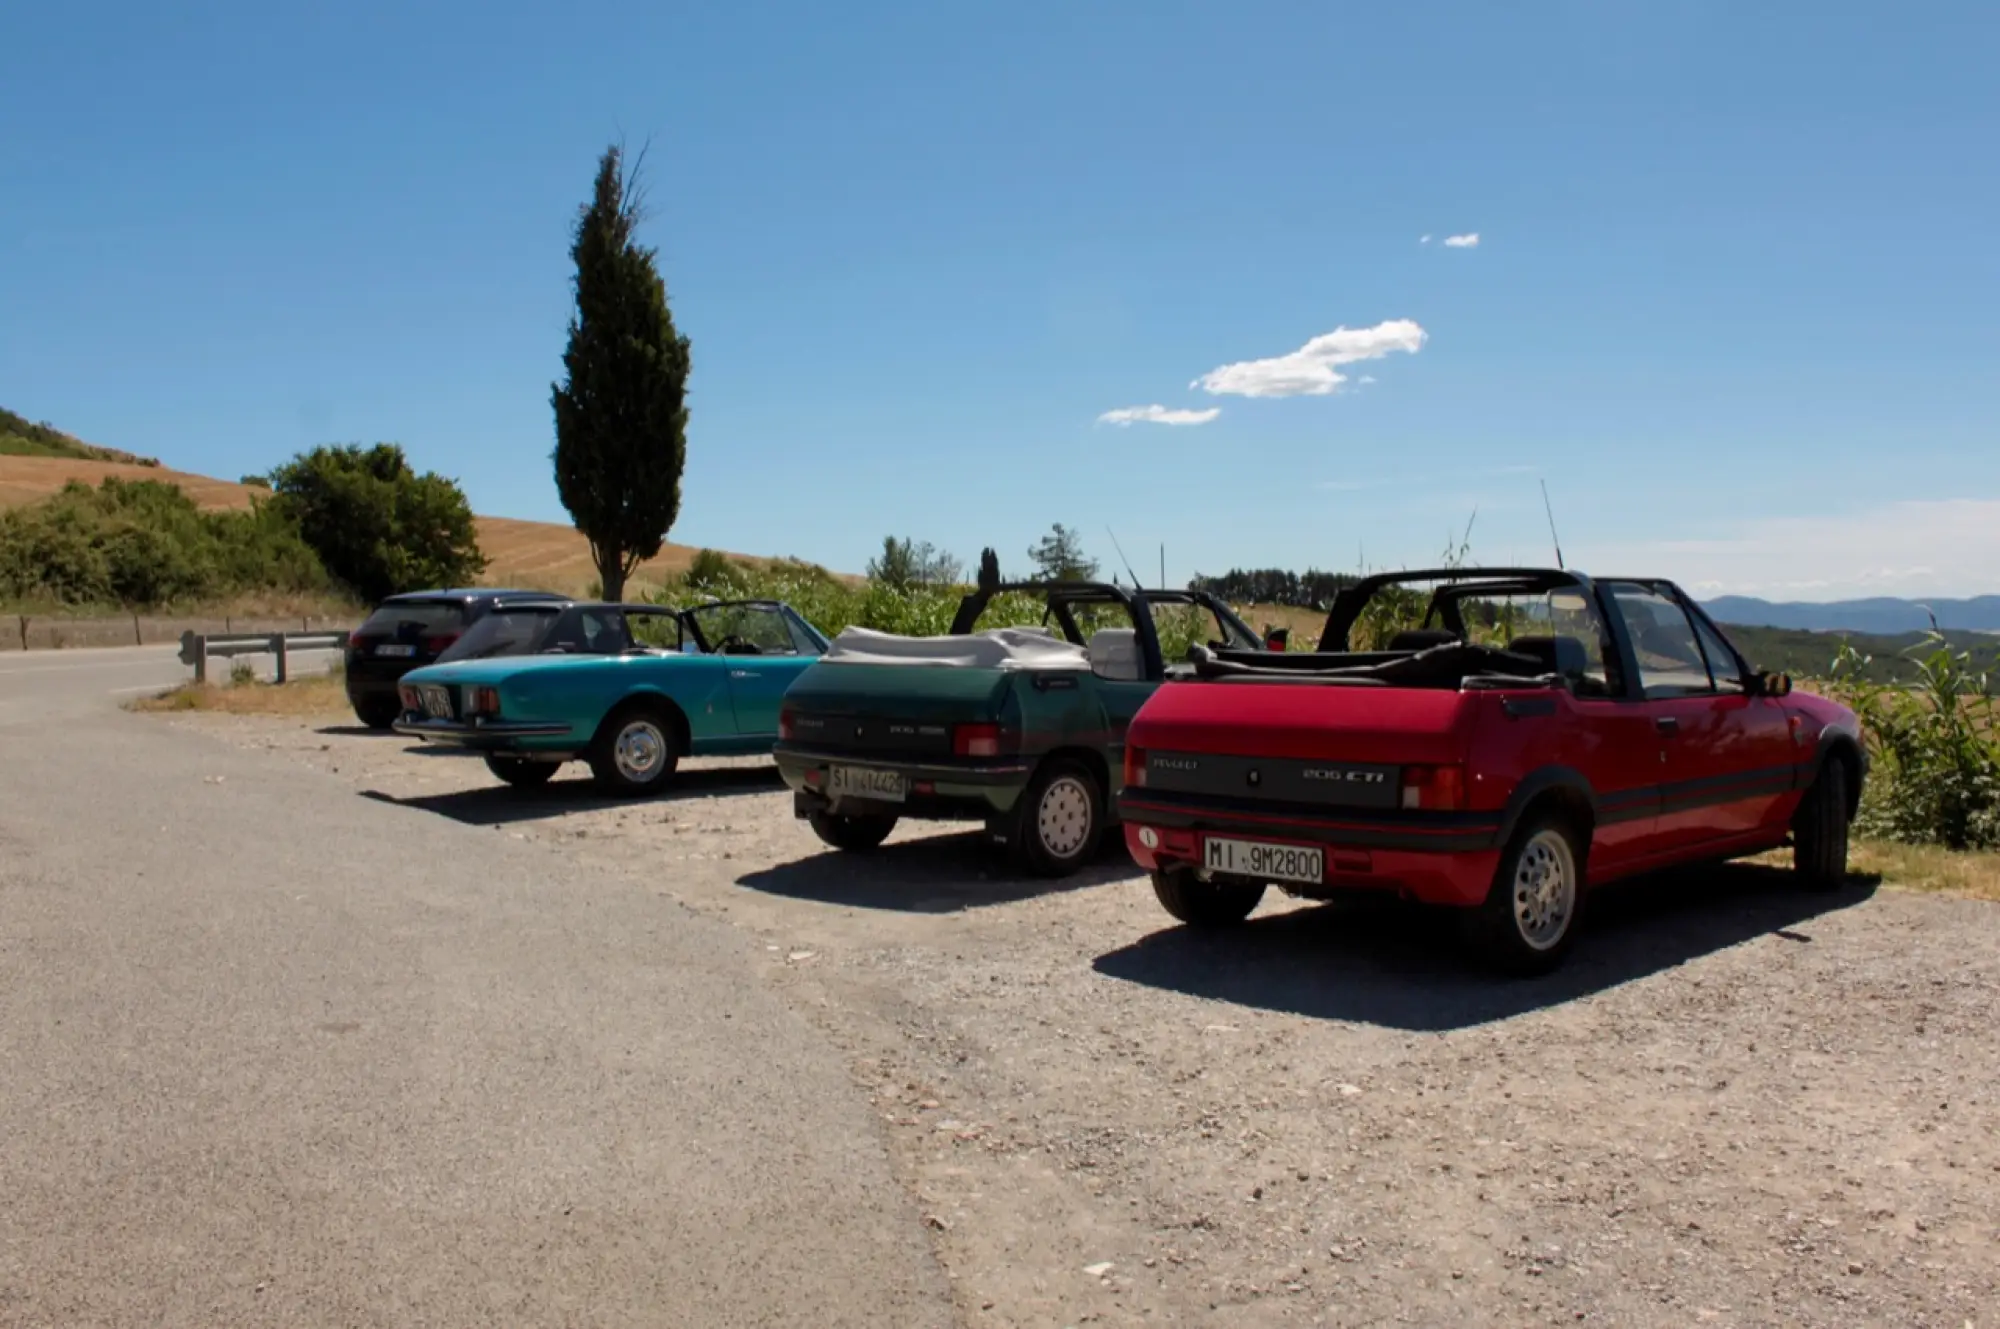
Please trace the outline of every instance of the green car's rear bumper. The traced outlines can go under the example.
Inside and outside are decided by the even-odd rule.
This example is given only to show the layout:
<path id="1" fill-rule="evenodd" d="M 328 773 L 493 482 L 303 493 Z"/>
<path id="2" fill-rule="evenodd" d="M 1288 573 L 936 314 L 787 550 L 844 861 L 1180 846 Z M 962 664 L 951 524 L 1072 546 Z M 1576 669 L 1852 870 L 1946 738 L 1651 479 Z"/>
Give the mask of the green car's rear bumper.
<path id="1" fill-rule="evenodd" d="M 802 818 L 817 810 L 851 814 L 889 814 L 939 820 L 994 819 L 1012 811 L 1034 770 L 1034 763 L 1021 757 L 1005 757 L 983 762 L 931 763 L 878 756 L 857 756 L 805 749 L 781 741 L 772 752 L 782 777 L 794 794 L 794 814 Z M 910 794 L 902 801 L 847 797 L 836 801 L 826 794 L 830 768 L 837 765 L 902 774 Z"/>

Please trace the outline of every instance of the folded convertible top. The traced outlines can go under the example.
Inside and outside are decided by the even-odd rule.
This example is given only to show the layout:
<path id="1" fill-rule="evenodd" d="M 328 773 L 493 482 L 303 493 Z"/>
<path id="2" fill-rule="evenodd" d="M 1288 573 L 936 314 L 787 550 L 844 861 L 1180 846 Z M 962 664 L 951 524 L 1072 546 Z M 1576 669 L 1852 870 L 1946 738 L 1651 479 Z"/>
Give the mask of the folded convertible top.
<path id="1" fill-rule="evenodd" d="M 972 634 L 909 637 L 850 626 L 835 637 L 823 660 L 827 662 L 997 669 L 1088 669 L 1089 663 L 1085 650 L 1042 629 L 1012 627 L 991 629 Z"/>

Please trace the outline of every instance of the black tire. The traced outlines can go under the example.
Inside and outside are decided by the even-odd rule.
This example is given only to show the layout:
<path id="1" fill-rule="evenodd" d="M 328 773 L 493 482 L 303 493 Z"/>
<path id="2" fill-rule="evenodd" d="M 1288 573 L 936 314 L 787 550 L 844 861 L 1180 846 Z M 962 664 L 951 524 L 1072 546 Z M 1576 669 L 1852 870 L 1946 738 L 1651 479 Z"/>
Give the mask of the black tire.
<path id="1" fill-rule="evenodd" d="M 809 824 L 822 841 L 833 848 L 848 852 L 867 852 L 879 847 L 899 822 L 895 815 L 846 815 L 817 810 L 809 815 Z"/>
<path id="2" fill-rule="evenodd" d="M 1548 973 L 1560 966 L 1579 933 L 1587 891 L 1587 846 L 1568 819 L 1555 814 L 1542 814 L 1525 820 L 1504 852 L 1485 901 L 1465 915 L 1465 938 L 1481 962 L 1502 973 L 1523 978 Z M 1538 882 L 1549 882 L 1549 895 L 1538 890 Z M 1545 874 L 1553 871 L 1564 875 L 1553 882 Z"/>
<path id="3" fill-rule="evenodd" d="M 1223 882 L 1202 882 L 1188 867 L 1152 872 L 1151 878 L 1156 897 L 1169 914 L 1182 923 L 1194 928 L 1217 929 L 1241 924 L 1259 904 L 1267 888 L 1263 883 L 1233 881 Z"/>
<path id="4" fill-rule="evenodd" d="M 1838 756 L 1825 760 L 1813 784 L 1809 787 L 1793 817 L 1795 874 L 1808 889 L 1823 891 L 1838 889 L 1846 881 L 1850 834 L 1848 803 L 1848 767 Z"/>
<path id="5" fill-rule="evenodd" d="M 498 755 L 485 755 L 484 760 L 490 772 L 504 783 L 517 788 L 536 788 L 547 784 L 555 775 L 559 764 L 552 761 L 538 761 Z"/>
<path id="6" fill-rule="evenodd" d="M 1104 787 L 1094 772 L 1082 762 L 1067 758 L 1052 758 L 1043 762 L 1016 805 L 1009 830 L 1010 854 L 1021 869 L 1037 877 L 1056 878 L 1072 875 L 1095 856 L 1104 832 L 1106 800 Z"/>
<path id="7" fill-rule="evenodd" d="M 375 730 L 388 730 L 403 712 L 399 697 L 363 696 L 350 698 L 355 714 L 365 727 Z"/>
<path id="8" fill-rule="evenodd" d="M 631 797 L 657 792 L 670 783 L 680 758 L 679 729 L 665 709 L 643 704 L 624 707 L 607 717 L 599 729 L 586 755 L 598 790 L 616 797 Z"/>

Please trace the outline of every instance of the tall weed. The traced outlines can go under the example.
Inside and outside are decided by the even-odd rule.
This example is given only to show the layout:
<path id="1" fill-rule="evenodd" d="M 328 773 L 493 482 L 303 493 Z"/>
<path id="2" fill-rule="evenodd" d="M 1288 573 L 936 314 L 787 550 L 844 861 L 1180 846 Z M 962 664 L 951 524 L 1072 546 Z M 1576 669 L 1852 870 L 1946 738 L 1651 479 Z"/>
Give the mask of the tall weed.
<path id="1" fill-rule="evenodd" d="M 1990 677 L 1974 668 L 1970 652 L 1953 650 L 1936 630 L 1906 653 L 1916 672 L 1913 686 L 1901 687 L 1871 682 L 1864 674 L 1872 660 L 1843 642 L 1833 663 L 1830 692 L 1857 712 L 1874 762 L 1857 829 L 1863 833 L 1912 844 L 1931 844 L 1957 850 L 2000 847 L 2000 722 Z"/>

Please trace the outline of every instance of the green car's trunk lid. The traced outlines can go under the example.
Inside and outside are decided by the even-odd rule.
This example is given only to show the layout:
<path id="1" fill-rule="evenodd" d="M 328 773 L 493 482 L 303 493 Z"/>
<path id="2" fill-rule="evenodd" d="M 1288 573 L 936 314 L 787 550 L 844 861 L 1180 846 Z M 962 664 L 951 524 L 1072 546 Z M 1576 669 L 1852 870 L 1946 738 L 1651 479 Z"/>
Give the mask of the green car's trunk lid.
<path id="1" fill-rule="evenodd" d="M 1014 670 L 823 661 L 805 670 L 786 692 L 784 706 L 788 739 L 803 748 L 856 755 L 925 757 L 952 754 L 954 725 L 1004 722 Z"/>

